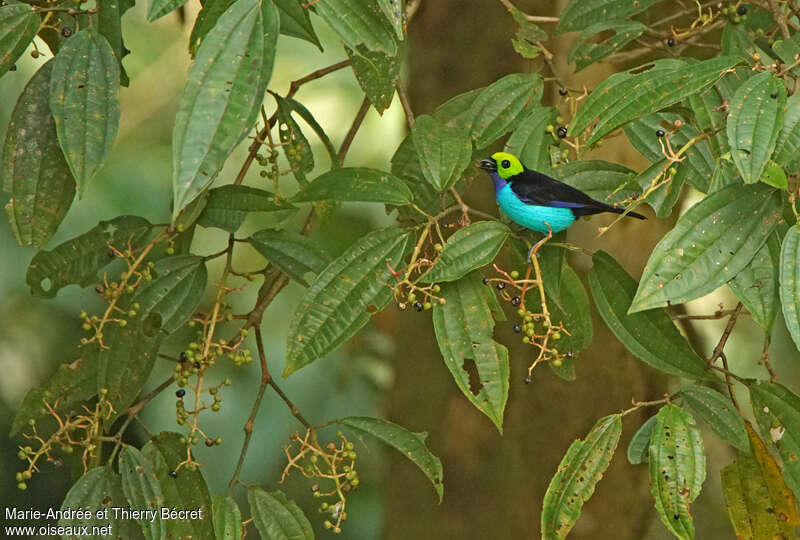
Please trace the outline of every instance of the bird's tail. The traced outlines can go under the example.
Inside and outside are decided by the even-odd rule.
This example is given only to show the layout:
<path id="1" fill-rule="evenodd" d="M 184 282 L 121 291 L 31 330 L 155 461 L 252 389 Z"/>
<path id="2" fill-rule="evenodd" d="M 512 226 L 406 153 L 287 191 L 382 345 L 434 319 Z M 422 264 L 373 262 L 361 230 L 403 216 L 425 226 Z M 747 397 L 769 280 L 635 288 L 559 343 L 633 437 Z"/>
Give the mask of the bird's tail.
<path id="1" fill-rule="evenodd" d="M 625 214 L 626 216 L 633 217 L 639 219 L 645 220 L 646 218 L 645 216 L 635 212 L 631 211 L 626 213 L 625 209 L 616 207 L 608 207 L 611 209 L 607 211 L 609 211 L 618 214 Z"/>

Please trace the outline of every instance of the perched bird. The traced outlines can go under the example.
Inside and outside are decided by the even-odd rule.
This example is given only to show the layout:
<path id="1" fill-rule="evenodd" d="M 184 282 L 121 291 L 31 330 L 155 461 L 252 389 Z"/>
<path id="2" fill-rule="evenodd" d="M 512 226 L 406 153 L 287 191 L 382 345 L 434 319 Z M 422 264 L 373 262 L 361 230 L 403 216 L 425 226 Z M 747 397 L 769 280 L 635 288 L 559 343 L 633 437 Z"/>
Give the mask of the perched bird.
<path id="1" fill-rule="evenodd" d="M 543 242 L 555 233 L 565 230 L 575 222 L 578 217 L 606 212 L 621 214 L 626 211 L 593 199 L 579 190 L 541 173 L 528 169 L 514 155 L 504 152 L 497 152 L 489 159 L 481 160 L 480 167 L 486 171 L 493 180 L 496 199 L 500 207 L 512 221 L 528 229 L 534 230 L 546 235 L 544 240 L 532 248 L 529 258 Z M 642 220 L 646 217 L 634 212 L 625 214 Z"/>

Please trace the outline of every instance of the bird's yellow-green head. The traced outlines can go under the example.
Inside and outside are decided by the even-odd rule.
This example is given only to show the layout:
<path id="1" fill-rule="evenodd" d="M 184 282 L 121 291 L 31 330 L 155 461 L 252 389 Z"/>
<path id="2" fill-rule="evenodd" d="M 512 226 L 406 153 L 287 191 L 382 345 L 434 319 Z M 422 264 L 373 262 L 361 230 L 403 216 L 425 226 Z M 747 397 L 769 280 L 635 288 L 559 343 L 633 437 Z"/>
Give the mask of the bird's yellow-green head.
<path id="1" fill-rule="evenodd" d="M 496 152 L 488 159 L 482 160 L 480 166 L 485 170 L 491 174 L 496 172 L 502 180 L 507 180 L 511 177 L 523 172 L 524 168 L 522 164 L 517 157 L 512 154 L 505 152 Z"/>

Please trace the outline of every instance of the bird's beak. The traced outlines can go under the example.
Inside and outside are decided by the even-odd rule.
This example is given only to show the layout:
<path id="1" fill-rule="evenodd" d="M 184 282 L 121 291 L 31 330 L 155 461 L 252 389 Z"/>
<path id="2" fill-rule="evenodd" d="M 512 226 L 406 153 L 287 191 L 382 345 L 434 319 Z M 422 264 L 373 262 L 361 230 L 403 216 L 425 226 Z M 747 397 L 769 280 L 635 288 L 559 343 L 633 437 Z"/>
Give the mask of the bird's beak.
<path id="1" fill-rule="evenodd" d="M 497 171 L 497 165 L 494 159 L 484 159 L 479 162 L 479 167 L 488 172 L 492 173 Z"/>

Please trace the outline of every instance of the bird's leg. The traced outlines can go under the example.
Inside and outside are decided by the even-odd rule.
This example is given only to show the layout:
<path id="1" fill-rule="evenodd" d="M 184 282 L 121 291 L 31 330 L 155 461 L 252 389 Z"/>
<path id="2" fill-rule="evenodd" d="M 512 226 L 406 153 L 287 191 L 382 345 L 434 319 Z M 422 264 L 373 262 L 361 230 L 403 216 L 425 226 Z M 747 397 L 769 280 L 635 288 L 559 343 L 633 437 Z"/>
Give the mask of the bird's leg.
<path id="1" fill-rule="evenodd" d="M 528 254 L 527 261 L 530 264 L 533 260 L 533 258 L 536 254 L 539 248 L 547 242 L 553 236 L 553 232 L 551 228 L 547 222 L 544 222 L 548 229 L 547 235 L 537 242 L 530 250 Z"/>

